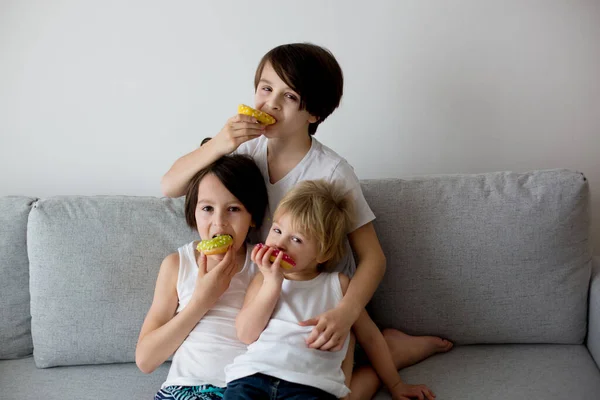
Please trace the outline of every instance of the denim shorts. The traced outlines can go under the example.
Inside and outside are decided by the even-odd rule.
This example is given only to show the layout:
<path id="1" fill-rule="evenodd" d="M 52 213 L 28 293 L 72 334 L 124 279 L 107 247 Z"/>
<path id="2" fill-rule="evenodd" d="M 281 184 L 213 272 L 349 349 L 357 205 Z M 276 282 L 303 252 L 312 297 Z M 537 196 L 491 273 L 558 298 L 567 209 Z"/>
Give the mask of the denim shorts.
<path id="1" fill-rule="evenodd" d="M 336 400 L 337 397 L 320 389 L 310 386 L 294 383 L 259 373 L 232 381 L 228 383 L 225 393 L 224 400 L 322 400 Z"/>

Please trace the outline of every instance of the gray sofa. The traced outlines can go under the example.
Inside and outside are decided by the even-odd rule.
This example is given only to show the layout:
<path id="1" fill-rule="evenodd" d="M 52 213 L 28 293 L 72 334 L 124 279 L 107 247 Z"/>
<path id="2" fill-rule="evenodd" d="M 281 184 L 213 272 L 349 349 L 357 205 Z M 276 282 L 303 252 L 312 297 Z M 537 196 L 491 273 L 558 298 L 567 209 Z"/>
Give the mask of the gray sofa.
<path id="1" fill-rule="evenodd" d="M 412 334 L 432 334 L 448 338 L 457 344 L 453 350 L 401 371 L 404 381 L 429 384 L 439 399 L 600 399 L 600 262 L 592 263 L 589 236 L 589 189 L 584 175 L 564 169 L 521 173 L 495 173 L 362 181 L 364 193 L 377 217 L 375 226 L 388 260 L 386 276 L 368 308 L 380 327 L 395 327 Z M 185 226 L 181 199 L 115 196 L 67 196 L 46 198 L 0 197 L 0 399 L 151 399 L 167 375 L 168 363 L 149 376 L 141 373 L 133 362 L 138 331 L 151 301 L 160 260 L 197 235 Z M 376 398 L 390 398 L 383 389 Z"/>

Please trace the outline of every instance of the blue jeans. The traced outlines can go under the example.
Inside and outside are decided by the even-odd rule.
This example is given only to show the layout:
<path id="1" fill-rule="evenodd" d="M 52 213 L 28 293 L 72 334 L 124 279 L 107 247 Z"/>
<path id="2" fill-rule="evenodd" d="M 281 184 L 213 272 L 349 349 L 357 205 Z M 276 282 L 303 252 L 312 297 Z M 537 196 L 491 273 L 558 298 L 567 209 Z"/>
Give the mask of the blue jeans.
<path id="1" fill-rule="evenodd" d="M 259 373 L 229 382 L 225 391 L 224 400 L 319 400 L 323 399 L 332 400 L 337 400 L 335 396 L 320 389 L 305 385 L 290 382 Z"/>

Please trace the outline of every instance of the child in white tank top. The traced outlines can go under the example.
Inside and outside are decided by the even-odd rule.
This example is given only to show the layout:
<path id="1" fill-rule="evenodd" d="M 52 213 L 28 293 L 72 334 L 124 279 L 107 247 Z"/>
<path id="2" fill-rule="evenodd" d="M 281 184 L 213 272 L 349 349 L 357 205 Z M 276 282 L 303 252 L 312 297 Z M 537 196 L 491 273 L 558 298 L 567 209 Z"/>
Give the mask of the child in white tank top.
<path id="1" fill-rule="evenodd" d="M 307 347 L 306 340 L 312 328 L 300 325 L 308 316 L 321 313 L 337 306 L 348 288 L 349 278 L 339 273 L 329 273 L 344 253 L 344 240 L 354 214 L 352 201 L 341 188 L 323 180 L 300 182 L 283 198 L 274 214 L 273 223 L 264 246 L 256 246 L 252 252 L 252 259 L 260 269 L 248 288 L 242 309 L 236 319 L 237 334 L 242 342 L 249 344 L 247 352 L 239 356 L 225 369 L 227 384 L 224 400 L 269 398 L 274 399 L 333 399 L 345 397 L 350 393 L 349 386 L 352 364 L 342 367 L 351 336 L 343 338 L 343 351 L 324 351 Z M 365 348 L 376 371 L 395 399 L 406 398 L 412 395 L 433 400 L 433 394 L 423 385 L 406 385 L 401 381 L 384 338 L 364 309 L 353 328 L 359 342 L 369 342 Z"/>
<path id="2" fill-rule="evenodd" d="M 235 329 L 235 319 L 242 305 L 248 285 L 255 274 L 256 267 L 251 260 L 251 248 L 246 239 L 252 227 L 259 228 L 263 220 L 268 198 L 261 172 L 250 157 L 239 155 L 222 157 L 197 173 L 189 184 L 185 206 L 185 217 L 189 226 L 197 231 L 204 240 L 228 234 L 233 239 L 225 254 L 204 255 L 197 248 L 198 241 L 188 243 L 164 259 L 157 280 L 153 302 L 142 326 L 136 349 L 136 362 L 141 372 L 150 373 L 173 355 L 172 362 L 168 377 L 155 397 L 156 400 L 177 399 L 222 399 L 225 383 L 224 367 L 246 351 L 246 345 L 238 340 Z"/>

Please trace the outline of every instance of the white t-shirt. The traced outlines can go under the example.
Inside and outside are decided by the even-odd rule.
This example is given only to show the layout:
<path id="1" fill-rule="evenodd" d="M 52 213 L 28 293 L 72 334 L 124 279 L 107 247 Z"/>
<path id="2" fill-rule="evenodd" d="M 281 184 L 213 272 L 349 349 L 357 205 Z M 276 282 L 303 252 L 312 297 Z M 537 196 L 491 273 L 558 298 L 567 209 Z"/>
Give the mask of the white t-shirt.
<path id="1" fill-rule="evenodd" d="M 339 351 L 325 351 L 309 348 L 305 342 L 313 327 L 311 326 L 303 327 L 297 323 L 311 318 L 337 306 L 343 295 L 338 273 L 322 273 L 308 281 L 297 281 L 284 279 L 280 296 L 270 320 L 256 342 L 249 345 L 246 353 L 235 358 L 232 364 L 226 366 L 225 371 L 227 383 L 240 378 L 261 373 L 281 379 L 318 388 L 339 397 L 347 395 L 349 390 L 344 383 L 344 376 L 341 365 L 346 353 L 349 341 L 349 335 L 345 340 L 343 349 Z"/>
<path id="2" fill-rule="evenodd" d="M 313 137 L 310 149 L 302 160 L 286 175 L 274 184 L 270 183 L 267 159 L 267 144 L 268 140 L 264 135 L 244 143 L 233 153 L 248 155 L 252 157 L 261 171 L 264 178 L 268 193 L 269 203 L 261 229 L 260 240 L 265 241 L 272 223 L 273 213 L 283 196 L 297 183 L 301 181 L 322 179 L 339 184 L 349 192 L 354 202 L 355 212 L 355 218 L 354 225 L 349 233 L 374 220 L 375 216 L 365 200 L 359 181 L 352 167 L 345 159 Z M 351 277 L 354 273 L 356 266 L 349 243 L 346 238 L 346 253 L 336 269 Z"/>
<path id="3" fill-rule="evenodd" d="M 233 277 L 229 287 L 212 308 L 204 316 L 191 332 L 174 354 L 167 379 L 161 387 L 174 386 L 192 386 L 210 384 L 220 387 L 225 387 L 225 378 L 224 367 L 246 351 L 246 345 L 238 340 L 235 325 L 235 319 L 243 304 L 247 288 L 257 270 L 256 266 L 251 260 L 251 246 L 247 245 L 246 258 L 243 269 Z M 194 250 L 198 242 L 192 242 L 178 249 L 180 260 L 177 287 L 179 302 L 177 313 L 181 312 L 190 301 L 195 287 L 198 271 Z"/>

